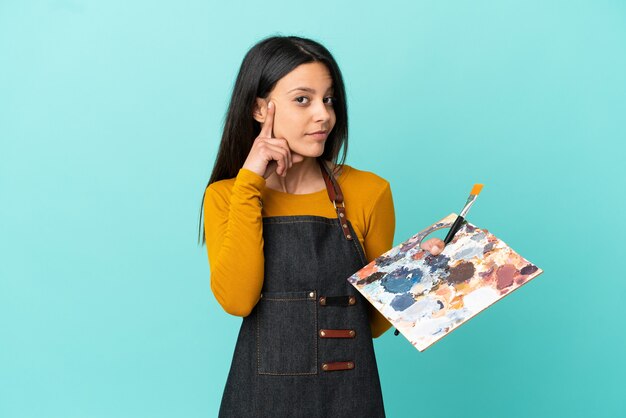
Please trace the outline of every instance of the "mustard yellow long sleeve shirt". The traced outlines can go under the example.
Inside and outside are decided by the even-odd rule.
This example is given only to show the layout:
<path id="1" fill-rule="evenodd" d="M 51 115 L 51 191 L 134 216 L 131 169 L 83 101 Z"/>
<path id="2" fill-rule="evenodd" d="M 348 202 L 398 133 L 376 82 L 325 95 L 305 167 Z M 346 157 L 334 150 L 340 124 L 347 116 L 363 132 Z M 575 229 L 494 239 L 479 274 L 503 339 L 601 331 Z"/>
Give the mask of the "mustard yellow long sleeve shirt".
<path id="1" fill-rule="evenodd" d="M 290 194 L 265 187 L 265 178 L 242 167 L 236 177 L 212 183 L 206 190 L 204 205 L 205 236 L 211 275 L 211 289 L 218 302 L 227 313 L 239 316 L 248 316 L 260 298 L 264 277 L 263 228 L 262 218 L 272 216 L 315 215 L 334 219 L 337 215 L 326 189 L 306 194 Z M 395 228 L 395 211 L 389 182 L 373 173 L 359 170 L 345 164 L 337 179 L 344 195 L 346 214 L 356 233 L 369 262 L 392 247 Z M 374 338 L 382 334 L 392 326 L 378 311 L 368 304 L 371 331 Z"/>

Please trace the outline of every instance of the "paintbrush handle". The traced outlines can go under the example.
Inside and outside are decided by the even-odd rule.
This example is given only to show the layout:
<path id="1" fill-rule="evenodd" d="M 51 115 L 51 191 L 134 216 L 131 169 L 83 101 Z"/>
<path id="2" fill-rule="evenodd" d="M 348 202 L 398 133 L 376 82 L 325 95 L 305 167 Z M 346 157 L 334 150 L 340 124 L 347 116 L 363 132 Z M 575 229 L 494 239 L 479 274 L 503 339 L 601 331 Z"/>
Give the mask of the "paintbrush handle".
<path id="1" fill-rule="evenodd" d="M 444 240 L 444 244 L 446 245 L 450 242 L 451 242 L 455 235 L 458 231 L 464 222 L 465 221 L 464 217 L 460 216 L 458 216 L 455 221 L 452 225 L 447 235 Z"/>

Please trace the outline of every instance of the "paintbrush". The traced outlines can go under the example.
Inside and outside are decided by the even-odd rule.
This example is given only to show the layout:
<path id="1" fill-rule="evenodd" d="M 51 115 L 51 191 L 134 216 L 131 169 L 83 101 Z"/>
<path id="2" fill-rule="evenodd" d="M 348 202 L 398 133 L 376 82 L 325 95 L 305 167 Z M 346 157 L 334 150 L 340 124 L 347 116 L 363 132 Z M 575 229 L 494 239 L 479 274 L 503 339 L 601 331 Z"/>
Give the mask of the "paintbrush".
<path id="1" fill-rule="evenodd" d="M 456 219 L 447 235 L 444 240 L 444 244 L 447 245 L 453 238 L 465 221 L 465 217 L 470 208 L 483 188 L 483 184 L 474 184 L 466 203 L 460 214 Z M 395 336 L 399 335 L 399 330 L 395 328 L 394 334 Z"/>
<path id="2" fill-rule="evenodd" d="M 444 240 L 444 244 L 446 245 L 451 242 L 454 236 L 458 231 L 462 225 L 465 221 L 465 217 L 470 208 L 483 188 L 483 184 L 474 184 L 466 203 L 460 214 L 456 219 Z"/>

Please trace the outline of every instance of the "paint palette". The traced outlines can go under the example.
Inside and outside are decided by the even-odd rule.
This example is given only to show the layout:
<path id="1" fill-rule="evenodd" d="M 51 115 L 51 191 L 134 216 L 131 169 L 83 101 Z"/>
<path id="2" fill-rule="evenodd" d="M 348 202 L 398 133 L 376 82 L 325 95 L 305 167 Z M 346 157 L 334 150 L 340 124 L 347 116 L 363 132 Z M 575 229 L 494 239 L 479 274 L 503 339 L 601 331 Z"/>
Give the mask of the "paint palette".
<path id="1" fill-rule="evenodd" d="M 381 255 L 347 279 L 375 307 L 420 351 L 422 351 L 483 310 L 543 272 L 542 270 L 522 257 L 491 233 L 466 222 L 440 254 L 435 256 L 420 248 L 421 241 L 436 230 L 451 227 L 457 216 L 453 213 Z"/>

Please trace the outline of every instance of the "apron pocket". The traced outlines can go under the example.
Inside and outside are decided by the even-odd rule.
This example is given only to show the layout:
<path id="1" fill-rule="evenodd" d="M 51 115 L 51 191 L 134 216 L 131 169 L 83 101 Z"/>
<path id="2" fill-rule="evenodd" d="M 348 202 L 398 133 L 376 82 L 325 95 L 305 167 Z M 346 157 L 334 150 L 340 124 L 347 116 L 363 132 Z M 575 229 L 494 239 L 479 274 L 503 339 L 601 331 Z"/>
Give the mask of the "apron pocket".
<path id="1" fill-rule="evenodd" d="M 317 374 L 317 322 L 316 291 L 310 290 L 294 292 L 264 292 L 257 305 L 257 374 L 288 375 Z"/>

